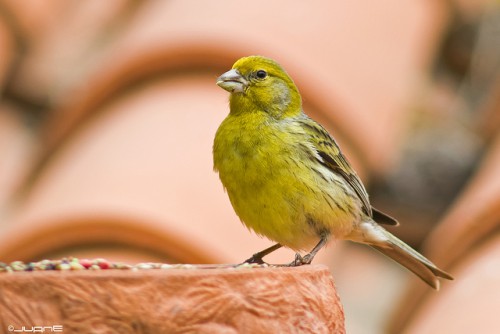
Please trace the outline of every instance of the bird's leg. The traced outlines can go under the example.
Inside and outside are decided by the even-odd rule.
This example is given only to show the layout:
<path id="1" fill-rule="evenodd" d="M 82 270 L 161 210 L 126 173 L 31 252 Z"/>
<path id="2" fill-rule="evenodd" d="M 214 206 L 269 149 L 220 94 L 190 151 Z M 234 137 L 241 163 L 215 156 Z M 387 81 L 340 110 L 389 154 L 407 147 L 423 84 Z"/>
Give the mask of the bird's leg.
<path id="1" fill-rule="evenodd" d="M 260 264 L 264 264 L 263 257 L 269 254 L 282 247 L 282 245 L 278 243 L 274 245 L 261 251 L 254 254 L 248 259 L 243 262 L 244 263 L 253 264 L 251 263 Z"/>
<path id="2" fill-rule="evenodd" d="M 294 261 L 293 261 L 287 265 L 291 267 L 295 266 L 299 266 L 307 264 L 310 264 L 317 253 L 318 251 L 326 245 L 328 241 L 328 237 L 323 235 L 317 245 L 313 248 L 311 252 L 307 254 L 302 257 L 299 253 L 296 253 Z"/>

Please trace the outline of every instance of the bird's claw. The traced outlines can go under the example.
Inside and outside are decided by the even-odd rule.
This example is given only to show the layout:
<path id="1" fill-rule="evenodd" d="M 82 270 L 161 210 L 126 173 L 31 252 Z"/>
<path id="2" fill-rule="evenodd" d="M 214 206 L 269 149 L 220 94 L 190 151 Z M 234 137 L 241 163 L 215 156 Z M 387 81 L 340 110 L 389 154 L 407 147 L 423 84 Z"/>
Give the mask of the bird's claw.
<path id="1" fill-rule="evenodd" d="M 311 254 L 307 254 L 303 256 L 302 256 L 298 253 L 295 254 L 295 259 L 290 263 L 287 265 L 290 267 L 302 266 L 303 265 L 309 264 L 312 262 L 312 258 Z"/>
<path id="2" fill-rule="evenodd" d="M 258 264 L 262 265 L 263 264 L 268 264 L 263 260 L 262 256 L 257 255 L 259 254 L 253 254 L 249 259 L 245 260 L 242 264 Z"/>

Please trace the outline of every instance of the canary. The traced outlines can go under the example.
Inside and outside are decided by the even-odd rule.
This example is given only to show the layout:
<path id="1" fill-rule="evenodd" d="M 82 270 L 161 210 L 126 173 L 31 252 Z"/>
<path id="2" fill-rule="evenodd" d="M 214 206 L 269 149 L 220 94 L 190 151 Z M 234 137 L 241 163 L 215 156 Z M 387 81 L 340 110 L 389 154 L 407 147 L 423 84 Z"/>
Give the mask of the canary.
<path id="1" fill-rule="evenodd" d="M 277 249 L 284 246 L 296 251 L 296 255 L 290 266 L 310 264 L 316 254 L 332 238 L 348 240 L 369 245 L 396 261 L 414 273 L 433 288 L 439 289 L 438 278 L 453 279 L 449 274 L 440 269 L 426 258 L 390 233 L 378 224 L 399 225 L 396 220 L 372 207 L 365 187 L 331 135 L 320 125 L 303 112 L 300 92 L 291 78 L 277 62 L 261 56 L 250 56 L 239 59 L 232 68 L 217 79 L 217 85 L 230 93 L 229 102 L 230 111 L 217 130 L 213 145 L 214 170 L 218 173 L 235 211 L 243 223 L 259 235 L 269 238 L 277 244 L 253 255 L 245 263 L 264 263 L 263 257 Z M 299 252 L 313 249 L 303 257 Z"/>

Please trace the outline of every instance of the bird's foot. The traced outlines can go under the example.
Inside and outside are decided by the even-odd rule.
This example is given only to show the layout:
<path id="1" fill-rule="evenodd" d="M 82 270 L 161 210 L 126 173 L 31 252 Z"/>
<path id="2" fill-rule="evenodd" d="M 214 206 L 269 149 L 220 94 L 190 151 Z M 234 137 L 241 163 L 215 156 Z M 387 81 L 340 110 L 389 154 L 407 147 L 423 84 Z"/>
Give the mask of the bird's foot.
<path id="1" fill-rule="evenodd" d="M 240 264 L 240 265 L 245 264 L 257 264 L 261 265 L 263 264 L 267 264 L 263 259 L 263 257 L 258 253 L 255 254 L 251 256 L 251 257 Z"/>
<path id="2" fill-rule="evenodd" d="M 263 257 L 269 254 L 282 247 L 282 245 L 278 243 L 274 245 L 261 251 L 254 254 L 250 258 L 246 260 L 242 263 L 240 264 L 257 264 L 261 265 L 265 264 L 267 265 L 269 264 L 264 261 L 263 262 Z"/>
<path id="3" fill-rule="evenodd" d="M 314 255 L 313 257 L 310 253 L 303 256 L 302 256 L 298 253 L 295 254 L 295 259 L 290 263 L 286 266 L 291 267 L 301 266 L 304 265 L 309 264 L 312 262 Z"/>

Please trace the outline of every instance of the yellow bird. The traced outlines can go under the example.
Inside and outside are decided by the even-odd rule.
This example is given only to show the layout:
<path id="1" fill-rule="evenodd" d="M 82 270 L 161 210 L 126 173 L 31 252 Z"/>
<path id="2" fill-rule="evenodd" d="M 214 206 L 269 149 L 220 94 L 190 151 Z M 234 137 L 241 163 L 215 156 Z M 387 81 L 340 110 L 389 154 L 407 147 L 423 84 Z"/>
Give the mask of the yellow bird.
<path id="1" fill-rule="evenodd" d="M 258 234 L 277 242 L 274 246 L 255 254 L 244 262 L 253 263 L 264 263 L 263 257 L 284 245 L 298 253 L 289 266 L 309 264 L 320 249 L 325 246 L 331 237 L 348 240 L 369 245 L 406 267 L 435 289 L 439 288 L 438 277 L 453 279 L 450 275 L 441 270 L 426 258 L 384 229 L 379 224 L 398 225 L 397 221 L 372 207 L 365 188 L 334 140 L 326 130 L 303 112 L 300 93 L 292 80 L 282 67 L 273 60 L 260 56 L 250 56 L 239 59 L 232 68 L 217 79 L 217 85 L 231 93 L 229 100 L 230 112 L 218 128 L 213 145 L 214 169 L 218 173 L 235 211 L 243 223 Z M 302 257 L 298 252 L 309 249 L 309 253 Z"/>

